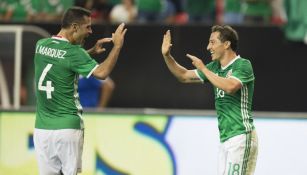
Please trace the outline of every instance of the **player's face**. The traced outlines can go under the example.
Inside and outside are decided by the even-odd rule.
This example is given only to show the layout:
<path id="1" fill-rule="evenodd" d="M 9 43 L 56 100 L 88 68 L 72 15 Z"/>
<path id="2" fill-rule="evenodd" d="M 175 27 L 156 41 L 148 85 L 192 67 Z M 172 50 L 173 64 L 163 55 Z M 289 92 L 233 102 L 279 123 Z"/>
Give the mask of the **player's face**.
<path id="1" fill-rule="evenodd" d="M 77 25 L 77 28 L 75 34 L 75 38 L 74 36 L 76 44 L 83 44 L 85 42 L 85 38 L 87 38 L 91 33 L 92 35 L 91 22 L 91 18 L 86 16 L 85 18 L 84 16 L 84 21 L 81 23 Z"/>
<path id="2" fill-rule="evenodd" d="M 220 33 L 218 32 L 214 32 L 212 33 L 211 34 L 209 40 L 208 47 L 207 45 L 207 50 L 210 51 L 212 60 L 219 60 L 223 57 L 225 49 L 224 44 L 219 38 Z"/>

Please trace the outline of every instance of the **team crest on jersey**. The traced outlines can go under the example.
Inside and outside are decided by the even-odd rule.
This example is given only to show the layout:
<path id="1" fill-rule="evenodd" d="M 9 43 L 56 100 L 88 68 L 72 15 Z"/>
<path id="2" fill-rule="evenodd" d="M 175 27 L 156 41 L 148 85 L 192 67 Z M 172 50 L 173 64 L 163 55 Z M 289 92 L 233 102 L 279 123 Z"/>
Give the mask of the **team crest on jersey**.
<path id="1" fill-rule="evenodd" d="M 226 75 L 226 78 L 230 77 L 232 74 L 232 69 L 228 71 Z"/>

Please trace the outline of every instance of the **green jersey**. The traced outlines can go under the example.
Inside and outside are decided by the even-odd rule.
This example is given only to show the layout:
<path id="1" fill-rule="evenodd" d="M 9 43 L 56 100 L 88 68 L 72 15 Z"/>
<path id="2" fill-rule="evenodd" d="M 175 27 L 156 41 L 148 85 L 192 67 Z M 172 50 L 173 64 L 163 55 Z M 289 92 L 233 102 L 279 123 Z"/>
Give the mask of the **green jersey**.
<path id="1" fill-rule="evenodd" d="M 227 12 L 240 13 L 241 11 L 241 5 L 242 7 L 241 3 L 242 4 L 241 0 L 228 0 L 224 1 L 225 3 L 225 11 Z"/>
<path id="2" fill-rule="evenodd" d="M 79 74 L 89 77 L 98 65 L 80 45 L 74 45 L 64 38 L 53 36 L 55 37 L 38 40 L 36 47 L 34 60 L 35 66 L 35 84 L 37 104 L 36 111 L 36 117 L 35 128 L 44 129 L 83 129 L 83 121 L 81 116 L 82 112 L 82 108 L 80 104 L 77 89 Z"/>
<path id="3" fill-rule="evenodd" d="M 160 0 L 137 0 L 136 3 L 137 6 L 139 10 L 149 12 L 160 12 L 162 10 L 163 6 L 162 1 Z"/>
<path id="4" fill-rule="evenodd" d="M 26 21 L 29 15 L 32 15 L 36 13 L 36 12 L 33 7 L 33 3 L 32 0 L 17 0 L 19 1 L 13 0 L 8 0 L 5 2 L 9 3 L 7 5 L 7 10 L 12 10 L 13 12 L 11 19 L 12 21 L 16 22 L 21 22 Z"/>
<path id="5" fill-rule="evenodd" d="M 225 67 L 221 67 L 220 63 L 218 61 L 214 61 L 208 64 L 207 68 L 219 76 L 227 78 L 228 77 L 234 78 L 241 82 L 242 88 L 233 94 L 228 94 L 222 90 L 214 86 L 215 101 L 215 105 L 218 117 L 218 125 L 220 133 L 220 137 L 221 143 L 232 137 L 241 134 L 250 132 L 254 129 L 253 120 L 251 112 L 252 104 L 252 99 L 254 91 L 254 79 L 255 79 L 252 66 L 249 60 L 242 58 L 238 56 L 231 62 Z M 205 82 L 208 82 L 208 80 L 204 74 L 200 70 L 196 70 L 196 74 L 200 77 L 199 78 Z"/>
<path id="6" fill-rule="evenodd" d="M 189 14 L 194 15 L 204 15 L 209 14 L 215 10 L 215 0 L 187 0 L 186 3 L 185 9 Z"/>
<path id="7" fill-rule="evenodd" d="M 44 1 L 40 1 L 40 9 L 37 9 L 41 12 L 46 13 L 52 15 L 60 15 L 65 12 L 68 8 L 73 6 L 74 3 L 73 0 L 46 0 Z"/>
<path id="8" fill-rule="evenodd" d="M 5 1 L 0 1 L 0 20 L 1 18 L 1 17 L 5 15 L 8 8 L 8 3 Z"/>

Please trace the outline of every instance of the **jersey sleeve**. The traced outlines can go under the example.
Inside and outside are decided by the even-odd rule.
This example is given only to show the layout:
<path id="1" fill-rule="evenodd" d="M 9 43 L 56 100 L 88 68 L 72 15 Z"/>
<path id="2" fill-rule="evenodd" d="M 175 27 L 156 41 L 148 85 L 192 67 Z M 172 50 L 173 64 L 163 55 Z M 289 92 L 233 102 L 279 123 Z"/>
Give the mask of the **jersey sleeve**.
<path id="1" fill-rule="evenodd" d="M 242 83 L 240 84 L 246 84 L 254 80 L 255 79 L 252 66 L 249 60 L 245 60 L 245 59 L 243 60 L 238 62 L 234 67 L 232 71 L 232 75 L 230 77 L 238 80 Z"/>
<path id="2" fill-rule="evenodd" d="M 82 75 L 83 76 L 89 78 L 93 72 L 98 66 L 98 63 L 93 59 L 90 56 L 83 48 L 78 48 L 78 49 L 75 54 L 75 55 L 71 61 L 71 69 L 75 72 Z"/>
<path id="3" fill-rule="evenodd" d="M 204 82 L 208 82 L 209 81 L 202 71 L 197 69 L 195 69 L 195 72 L 197 76 L 198 76 L 200 80 Z M 205 66 L 211 71 L 213 71 L 213 68 L 214 62 L 211 62 Z"/>

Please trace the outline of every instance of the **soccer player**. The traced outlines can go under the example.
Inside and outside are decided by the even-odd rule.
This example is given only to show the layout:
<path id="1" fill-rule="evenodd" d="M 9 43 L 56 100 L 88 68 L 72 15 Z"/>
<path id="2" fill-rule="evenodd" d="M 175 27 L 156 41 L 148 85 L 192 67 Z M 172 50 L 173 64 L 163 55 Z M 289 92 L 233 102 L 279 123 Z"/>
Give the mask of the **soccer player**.
<path id="1" fill-rule="evenodd" d="M 120 24 L 116 30 L 112 35 L 112 38 L 105 38 L 98 40 L 90 50 L 86 51 L 81 46 L 86 38 L 92 33 L 91 24 L 91 12 L 85 9 L 77 7 L 72 7 L 67 10 L 63 16 L 61 30 L 56 36 L 39 40 L 36 45 L 35 55 L 34 59 L 35 65 L 36 99 L 37 99 L 36 116 L 34 135 L 34 143 L 36 152 L 40 175 L 57 175 L 61 174 L 68 175 L 75 175 L 81 171 L 81 159 L 83 147 L 83 140 L 84 130 L 82 115 L 82 108 L 80 104 L 77 89 L 79 74 L 89 78 L 92 75 L 99 79 L 104 79 L 108 77 L 116 62 L 123 44 L 126 31 L 124 24 Z M 105 61 L 99 64 L 91 58 L 89 54 L 98 54 L 106 50 L 101 45 L 113 41 L 113 47 Z"/>
<path id="2" fill-rule="evenodd" d="M 252 104 L 252 100 L 254 89 L 254 76 L 252 66 L 250 61 L 239 56 L 236 52 L 238 40 L 237 32 L 229 26 L 221 26 L 217 25 L 212 27 L 212 29 L 207 49 L 211 53 L 212 61 L 206 65 L 200 59 L 187 53 L 187 57 L 191 59 L 192 63 L 196 68 L 195 70 L 189 70 L 178 64 L 172 56 L 170 52 L 172 46 L 171 39 L 171 35 L 169 30 L 165 33 L 161 49 L 165 61 L 172 74 L 180 81 L 184 83 L 195 83 L 210 82 L 214 87 L 215 101 L 215 105 L 218 117 L 218 126 L 220 134 L 220 140 L 221 144 L 219 154 L 219 166 L 218 175 L 252 175 L 255 169 L 257 157 L 258 147 L 257 135 L 255 129 L 251 112 Z"/>

